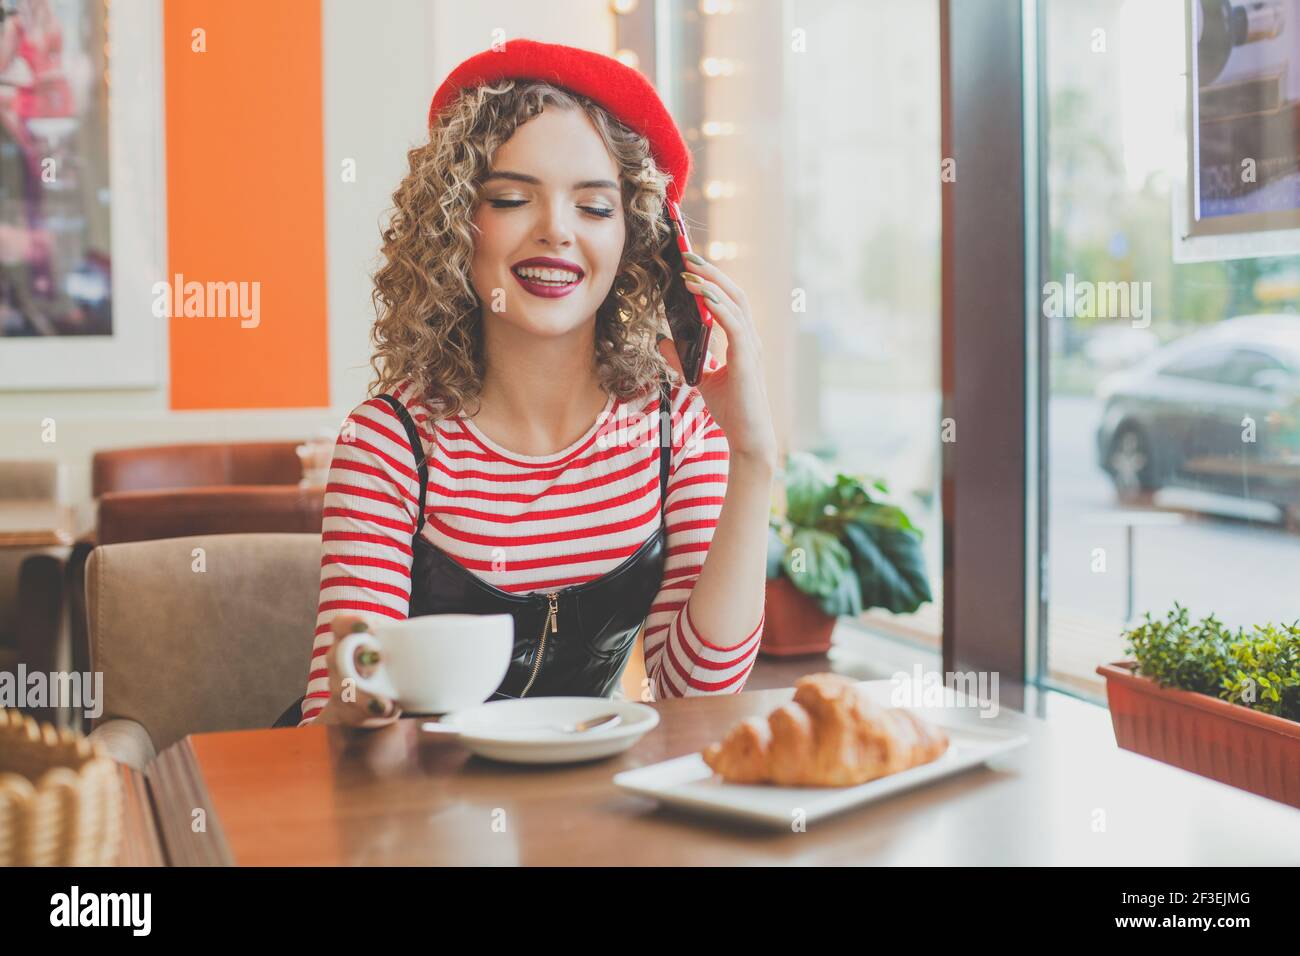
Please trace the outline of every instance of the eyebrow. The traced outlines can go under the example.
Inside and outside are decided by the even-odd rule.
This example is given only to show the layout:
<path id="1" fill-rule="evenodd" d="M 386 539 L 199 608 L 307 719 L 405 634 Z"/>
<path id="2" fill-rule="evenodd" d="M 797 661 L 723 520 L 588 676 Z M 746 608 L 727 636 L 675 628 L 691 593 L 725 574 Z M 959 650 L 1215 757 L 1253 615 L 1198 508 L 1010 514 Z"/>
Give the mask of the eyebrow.
<path id="1" fill-rule="evenodd" d="M 534 185 L 541 185 L 541 180 L 533 176 L 518 172 L 503 170 L 497 170 L 489 173 L 484 179 L 485 183 L 495 179 L 499 179 L 522 182 Z M 606 188 L 619 189 L 618 184 L 610 180 L 594 179 L 580 181 L 574 184 L 572 188 L 576 190 L 591 188 Z"/>

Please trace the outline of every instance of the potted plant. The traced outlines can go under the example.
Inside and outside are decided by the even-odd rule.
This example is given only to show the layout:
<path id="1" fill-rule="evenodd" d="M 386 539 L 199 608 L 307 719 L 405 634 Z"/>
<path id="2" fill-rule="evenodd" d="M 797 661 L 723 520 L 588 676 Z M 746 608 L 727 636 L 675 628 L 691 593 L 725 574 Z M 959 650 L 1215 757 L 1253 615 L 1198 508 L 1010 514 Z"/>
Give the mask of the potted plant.
<path id="1" fill-rule="evenodd" d="M 1229 630 L 1212 614 L 1193 625 L 1186 609 L 1176 603 L 1163 622 L 1146 614 L 1142 623 L 1125 634 L 1126 650 L 1133 660 L 1101 665 L 1096 671 L 1106 678 L 1108 702 L 1118 746 L 1300 808 L 1300 621 L 1289 626 L 1257 625 L 1249 630 Z"/>
<path id="2" fill-rule="evenodd" d="M 829 471 L 819 459 L 806 453 L 790 453 L 784 467 L 785 514 L 774 513 L 769 527 L 768 578 L 766 590 L 766 621 L 760 653 L 779 656 L 827 652 L 836 617 L 860 615 L 866 609 L 881 607 L 895 613 L 910 613 L 932 598 L 920 545 L 922 535 L 901 508 L 889 501 L 886 483 Z"/>

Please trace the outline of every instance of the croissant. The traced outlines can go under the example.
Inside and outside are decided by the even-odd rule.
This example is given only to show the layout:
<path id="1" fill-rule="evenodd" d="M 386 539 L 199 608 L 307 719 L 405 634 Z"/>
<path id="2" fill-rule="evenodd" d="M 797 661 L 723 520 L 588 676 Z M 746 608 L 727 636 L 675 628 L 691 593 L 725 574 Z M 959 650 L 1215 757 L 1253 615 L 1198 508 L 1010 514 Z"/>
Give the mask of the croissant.
<path id="1" fill-rule="evenodd" d="M 868 699 L 851 679 L 830 672 L 805 676 L 796 681 L 793 701 L 775 708 L 767 717 L 748 717 L 732 727 L 720 743 L 711 744 L 701 755 L 708 766 L 728 782 L 840 787 L 859 784 L 932 761 L 947 751 L 949 741 L 944 731 L 901 708 L 885 708 Z"/>

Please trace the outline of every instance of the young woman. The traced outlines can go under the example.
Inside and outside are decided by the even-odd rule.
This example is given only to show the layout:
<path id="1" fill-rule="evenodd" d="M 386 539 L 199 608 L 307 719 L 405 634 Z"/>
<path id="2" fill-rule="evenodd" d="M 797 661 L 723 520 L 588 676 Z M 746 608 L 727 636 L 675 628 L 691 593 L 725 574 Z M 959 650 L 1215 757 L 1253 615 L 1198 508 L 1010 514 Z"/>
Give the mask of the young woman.
<path id="1" fill-rule="evenodd" d="M 660 216 L 667 198 L 679 197 L 689 171 L 689 151 L 653 89 L 639 73 L 608 57 L 567 47 L 515 39 L 504 52 L 482 52 L 454 70 L 433 100 L 429 142 L 409 151 L 410 171 L 394 195 L 396 210 L 383 236 L 385 263 L 375 276 L 374 396 L 353 410 L 335 447 L 325 499 L 319 611 L 307 693 L 285 720 L 383 726 L 401 715 L 395 702 L 341 688 L 331 651 L 337 638 L 374 620 L 444 612 L 513 613 L 516 655 L 496 697 L 611 694 L 643 624 L 646 670 L 655 698 L 741 691 L 762 640 L 766 531 L 777 448 L 763 381 L 761 349 L 746 294 L 720 269 L 696 256 L 686 273 L 727 338 L 726 365 L 712 364 L 698 388 L 684 386 L 671 340 L 662 338 L 662 291 L 672 278 L 659 251 L 670 234 Z M 671 442 L 660 442 L 660 415 L 671 412 Z"/>

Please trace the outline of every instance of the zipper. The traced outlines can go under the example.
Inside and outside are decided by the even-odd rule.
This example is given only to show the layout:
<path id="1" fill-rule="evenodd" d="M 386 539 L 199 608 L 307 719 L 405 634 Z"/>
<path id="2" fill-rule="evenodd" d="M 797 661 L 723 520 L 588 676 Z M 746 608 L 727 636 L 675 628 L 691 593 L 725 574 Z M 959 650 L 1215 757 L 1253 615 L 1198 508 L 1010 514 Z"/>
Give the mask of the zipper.
<path id="1" fill-rule="evenodd" d="M 546 594 L 548 601 L 548 611 L 541 632 L 530 677 L 526 685 L 521 692 L 520 698 L 525 697 L 535 680 L 539 671 L 543 657 L 548 632 L 553 633 L 558 633 L 558 596 L 560 592 L 554 591 Z"/>

